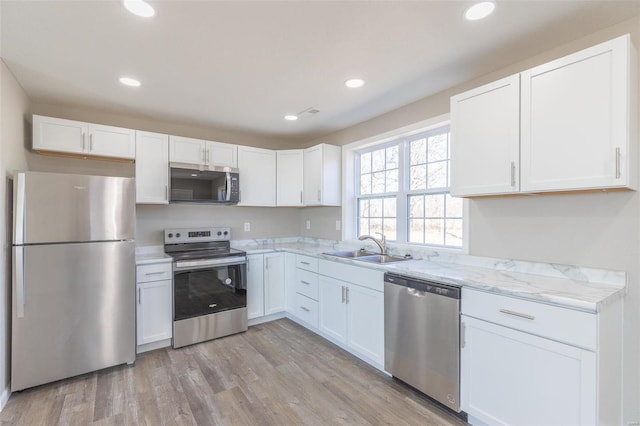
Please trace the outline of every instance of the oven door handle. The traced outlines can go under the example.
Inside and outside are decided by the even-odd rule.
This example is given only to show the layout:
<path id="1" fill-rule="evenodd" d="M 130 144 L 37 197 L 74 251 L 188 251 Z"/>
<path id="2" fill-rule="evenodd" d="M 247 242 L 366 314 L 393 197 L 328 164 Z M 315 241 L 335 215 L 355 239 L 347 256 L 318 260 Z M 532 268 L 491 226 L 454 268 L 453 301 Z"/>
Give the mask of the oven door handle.
<path id="1" fill-rule="evenodd" d="M 219 259 L 196 260 L 192 261 L 182 261 L 174 262 L 173 267 L 174 272 L 188 271 L 192 270 L 207 269 L 214 267 L 219 267 L 241 265 L 246 264 L 246 258 L 247 257 L 243 256 L 229 258 Z"/>

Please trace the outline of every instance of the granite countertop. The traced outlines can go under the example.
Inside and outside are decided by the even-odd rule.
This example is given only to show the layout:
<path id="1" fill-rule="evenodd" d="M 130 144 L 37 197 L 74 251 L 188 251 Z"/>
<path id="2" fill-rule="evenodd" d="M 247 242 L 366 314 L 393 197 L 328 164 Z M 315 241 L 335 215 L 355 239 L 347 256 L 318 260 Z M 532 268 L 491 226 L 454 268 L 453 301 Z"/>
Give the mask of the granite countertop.
<path id="1" fill-rule="evenodd" d="M 344 249 L 355 249 L 341 243 L 286 241 L 265 240 L 259 243 L 253 242 L 238 242 L 231 246 L 245 251 L 249 254 L 273 251 L 285 251 L 299 254 L 316 256 L 329 260 L 408 276 L 436 281 L 513 297 L 531 300 L 592 313 L 600 311 L 603 306 L 622 297 L 626 289 L 626 273 L 561 265 L 499 260 L 466 256 L 428 256 L 411 260 L 382 265 L 361 262 L 356 260 L 327 255 L 322 253 Z"/>
<path id="2" fill-rule="evenodd" d="M 136 265 L 151 264 L 156 263 L 171 262 L 172 258 L 164 253 L 163 246 L 148 246 L 144 247 L 136 247 L 135 258 Z"/>

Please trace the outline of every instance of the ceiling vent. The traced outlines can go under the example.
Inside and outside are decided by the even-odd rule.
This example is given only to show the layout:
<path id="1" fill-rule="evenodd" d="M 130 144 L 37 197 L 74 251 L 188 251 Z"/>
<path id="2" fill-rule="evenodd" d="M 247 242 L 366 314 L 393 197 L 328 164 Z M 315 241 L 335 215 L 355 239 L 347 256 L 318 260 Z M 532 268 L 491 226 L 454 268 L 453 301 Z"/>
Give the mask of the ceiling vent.
<path id="1" fill-rule="evenodd" d="M 315 108 L 311 107 L 302 111 L 297 114 L 299 118 L 306 118 L 311 117 L 319 113 L 321 111 Z"/>

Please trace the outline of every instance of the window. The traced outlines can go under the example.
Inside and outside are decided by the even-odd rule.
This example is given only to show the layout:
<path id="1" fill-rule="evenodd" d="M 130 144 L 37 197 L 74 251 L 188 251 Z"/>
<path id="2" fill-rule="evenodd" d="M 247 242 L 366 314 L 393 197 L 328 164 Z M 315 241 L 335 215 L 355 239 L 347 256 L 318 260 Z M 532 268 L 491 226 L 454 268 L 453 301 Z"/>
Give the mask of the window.
<path id="1" fill-rule="evenodd" d="M 463 244 L 463 200 L 449 196 L 449 151 L 450 137 L 449 126 L 445 125 L 422 133 L 397 139 L 385 144 L 371 147 L 357 152 L 357 192 L 358 235 L 382 233 L 390 240 L 420 244 L 448 247 L 461 248 Z"/>

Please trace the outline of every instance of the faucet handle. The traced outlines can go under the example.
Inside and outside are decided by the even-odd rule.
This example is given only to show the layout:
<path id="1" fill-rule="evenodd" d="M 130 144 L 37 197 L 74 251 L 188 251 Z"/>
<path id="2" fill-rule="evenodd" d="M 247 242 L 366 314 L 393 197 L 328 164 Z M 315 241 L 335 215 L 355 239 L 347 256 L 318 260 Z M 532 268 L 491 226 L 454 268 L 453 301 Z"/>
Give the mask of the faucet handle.
<path id="1" fill-rule="evenodd" d="M 377 234 L 381 236 L 381 240 L 383 244 L 386 242 L 386 238 L 384 234 L 380 232 L 374 232 Z"/>

